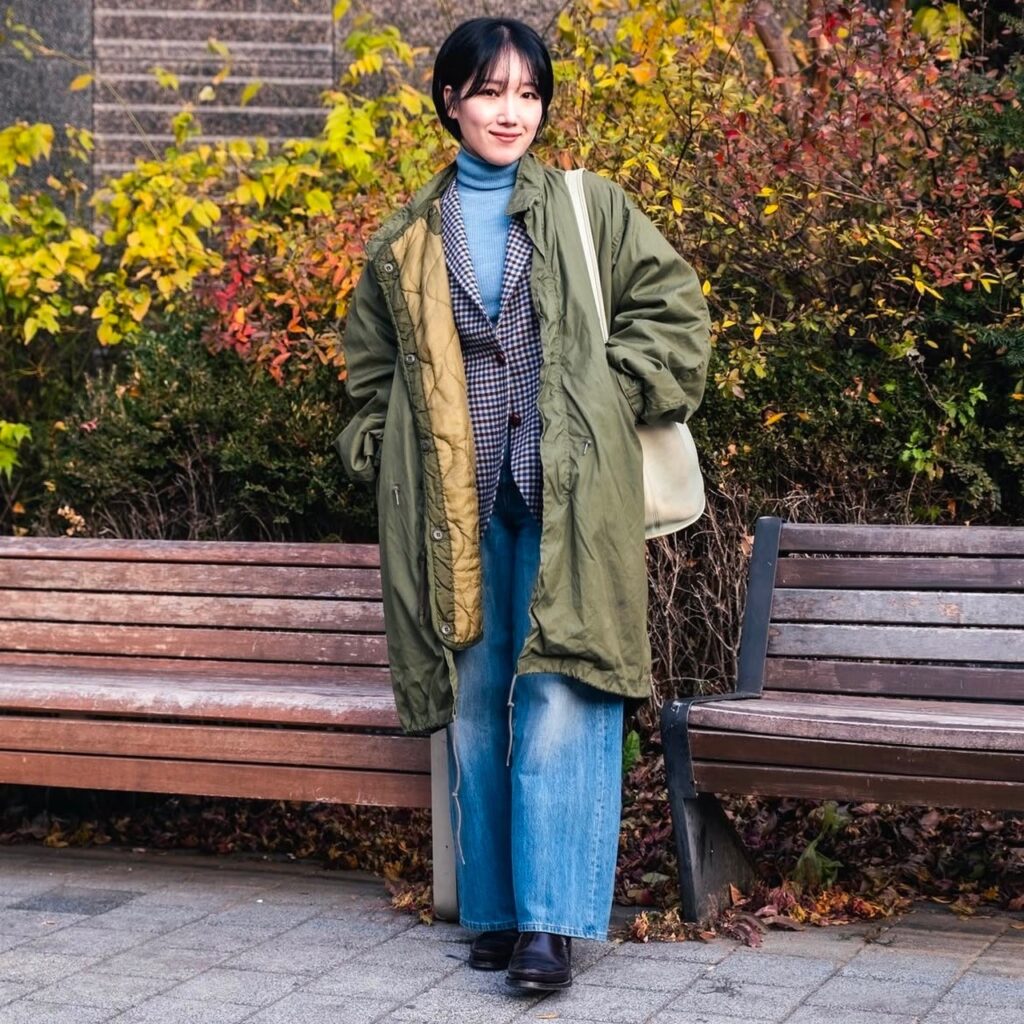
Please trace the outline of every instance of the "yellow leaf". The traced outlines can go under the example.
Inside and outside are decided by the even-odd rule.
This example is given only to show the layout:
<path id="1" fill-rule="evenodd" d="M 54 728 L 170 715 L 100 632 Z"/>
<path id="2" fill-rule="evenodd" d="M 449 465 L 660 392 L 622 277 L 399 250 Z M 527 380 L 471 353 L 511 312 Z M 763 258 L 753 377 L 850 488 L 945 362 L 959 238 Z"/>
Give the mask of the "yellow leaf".
<path id="1" fill-rule="evenodd" d="M 764 419 L 763 424 L 767 428 L 772 426 L 786 416 L 786 412 L 776 412 L 771 414 Z"/>
<path id="2" fill-rule="evenodd" d="M 336 21 L 339 20 L 347 14 L 350 6 L 350 0 L 336 0 L 336 1 L 332 9 L 332 19 Z"/>
<path id="3" fill-rule="evenodd" d="M 68 86 L 70 91 L 75 92 L 83 90 L 89 87 L 92 83 L 94 79 L 93 75 L 89 73 L 77 75 Z"/>
<path id="4" fill-rule="evenodd" d="M 240 102 L 240 106 L 246 106 L 259 93 L 263 86 L 262 81 L 255 80 L 248 83 L 245 87 L 241 95 Z"/>
<path id="5" fill-rule="evenodd" d="M 1020 392 L 1015 392 L 1010 395 L 1011 399 L 1018 401 L 1024 401 L 1024 393 Z"/>
<path id="6" fill-rule="evenodd" d="M 673 197 L 672 202 L 672 206 L 674 211 L 677 215 L 681 215 L 684 211 L 684 206 L 681 200 L 677 197 Z"/>
<path id="7" fill-rule="evenodd" d="M 709 279 L 706 279 L 702 285 L 702 293 L 705 297 L 711 293 L 712 287 Z"/>
<path id="8" fill-rule="evenodd" d="M 775 212 L 780 207 L 775 202 L 770 204 L 766 205 L 763 211 L 766 216 L 769 216 Z"/>
<path id="9" fill-rule="evenodd" d="M 754 328 L 753 335 L 753 341 L 758 342 L 763 333 L 764 329 L 763 325 L 758 325 Z"/>
<path id="10" fill-rule="evenodd" d="M 216 99 L 216 92 L 212 85 L 206 85 L 199 91 L 198 98 L 200 102 L 211 102 Z"/>

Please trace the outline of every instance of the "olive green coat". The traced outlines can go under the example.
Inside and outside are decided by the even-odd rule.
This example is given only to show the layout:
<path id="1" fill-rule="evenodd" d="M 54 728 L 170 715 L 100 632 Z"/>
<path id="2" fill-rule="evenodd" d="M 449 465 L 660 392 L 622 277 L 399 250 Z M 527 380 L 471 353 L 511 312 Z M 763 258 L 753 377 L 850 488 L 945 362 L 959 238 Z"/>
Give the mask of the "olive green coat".
<path id="1" fill-rule="evenodd" d="M 531 628 L 518 659 L 517 674 L 554 671 L 627 698 L 644 698 L 650 691 L 641 450 L 634 424 L 687 419 L 701 401 L 709 352 L 709 317 L 697 276 L 617 186 L 591 173 L 584 180 L 612 339 L 605 347 L 598 323 L 571 201 L 562 174 L 528 154 L 521 160 L 507 213 L 521 216 L 534 247 L 530 288 L 544 346 L 539 395 L 543 505 L 540 565 L 530 610 Z M 347 388 L 357 412 L 336 441 L 347 472 L 353 479 L 376 480 L 384 603 L 390 666 L 399 716 L 406 731 L 436 730 L 451 721 L 458 681 L 451 653 L 476 643 L 483 629 L 475 459 L 461 349 L 452 311 L 441 233 L 440 195 L 454 173 L 453 164 L 441 172 L 379 230 L 367 247 L 368 262 L 353 295 L 345 335 Z"/>

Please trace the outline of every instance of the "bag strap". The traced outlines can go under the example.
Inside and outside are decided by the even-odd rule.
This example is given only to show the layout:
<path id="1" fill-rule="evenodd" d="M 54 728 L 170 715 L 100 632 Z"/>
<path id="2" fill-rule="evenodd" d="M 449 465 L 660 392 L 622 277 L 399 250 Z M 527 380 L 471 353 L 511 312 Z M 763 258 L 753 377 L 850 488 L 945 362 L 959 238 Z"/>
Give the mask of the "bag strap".
<path id="1" fill-rule="evenodd" d="M 584 172 L 581 168 L 565 172 L 565 178 L 572 202 L 585 258 L 586 266 L 604 342 L 608 343 L 609 333 L 595 247 L 583 183 Z"/>

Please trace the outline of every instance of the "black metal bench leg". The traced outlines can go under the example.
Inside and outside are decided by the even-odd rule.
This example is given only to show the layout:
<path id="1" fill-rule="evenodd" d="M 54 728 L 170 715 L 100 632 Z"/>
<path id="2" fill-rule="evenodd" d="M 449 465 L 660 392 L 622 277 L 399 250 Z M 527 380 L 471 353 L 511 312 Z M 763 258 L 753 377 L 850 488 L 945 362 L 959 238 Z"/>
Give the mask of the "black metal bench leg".
<path id="1" fill-rule="evenodd" d="M 729 885 L 735 885 L 742 890 L 754 883 L 756 874 L 740 839 L 714 794 L 695 793 L 686 727 L 689 701 L 671 701 L 663 707 L 661 729 L 669 796 L 678 860 L 682 917 L 688 923 L 704 920 L 730 904 Z"/>

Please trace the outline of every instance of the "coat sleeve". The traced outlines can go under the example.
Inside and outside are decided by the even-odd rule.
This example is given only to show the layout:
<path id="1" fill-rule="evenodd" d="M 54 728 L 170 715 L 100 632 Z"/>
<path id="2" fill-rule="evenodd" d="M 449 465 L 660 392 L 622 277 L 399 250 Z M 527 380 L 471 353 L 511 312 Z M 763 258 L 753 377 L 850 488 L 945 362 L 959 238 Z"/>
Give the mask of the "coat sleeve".
<path id="1" fill-rule="evenodd" d="M 397 356 L 397 342 L 391 317 L 372 266 L 368 262 L 355 288 L 346 321 L 344 348 L 347 374 L 346 391 L 355 408 L 354 415 L 335 441 L 347 474 L 350 478 L 369 482 L 375 478 L 380 458 L 380 451 Z"/>
<path id="2" fill-rule="evenodd" d="M 622 231 L 613 249 L 611 284 L 612 312 L 606 356 L 638 421 L 652 424 L 671 421 L 685 422 L 700 403 L 703 394 L 710 351 L 710 317 L 696 272 L 669 244 L 651 222 L 624 194 L 620 194 Z"/>

